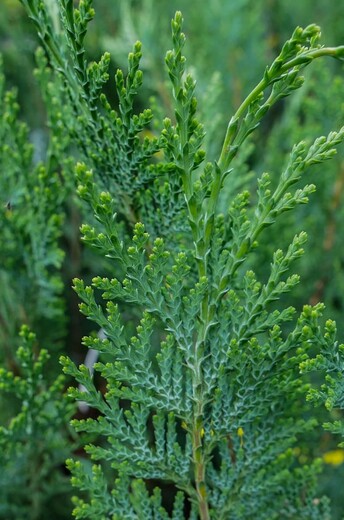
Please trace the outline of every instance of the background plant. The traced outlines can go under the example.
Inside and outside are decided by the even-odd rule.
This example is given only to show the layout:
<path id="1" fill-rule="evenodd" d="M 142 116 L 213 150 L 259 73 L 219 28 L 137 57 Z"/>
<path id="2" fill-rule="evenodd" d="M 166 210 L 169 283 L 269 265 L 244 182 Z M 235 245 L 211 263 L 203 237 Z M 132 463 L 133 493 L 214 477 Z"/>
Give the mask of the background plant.
<path id="1" fill-rule="evenodd" d="M 12 403 L 12 417 L 8 424 L 0 426 L 0 440 L 2 464 L 2 471 L 0 479 L 0 517 L 11 519 L 27 518 L 34 519 L 46 517 L 52 509 L 60 517 L 70 514 L 70 508 L 66 497 L 70 491 L 68 478 L 61 470 L 65 459 L 73 449 L 72 437 L 68 433 L 68 422 L 74 412 L 74 407 L 63 394 L 64 380 L 62 375 L 53 381 L 48 381 L 45 372 L 49 355 L 46 349 L 37 350 L 35 335 L 24 325 L 20 333 L 21 344 L 16 353 L 16 373 L 0 368 L 0 389 L 3 399 L 9 395 Z"/>

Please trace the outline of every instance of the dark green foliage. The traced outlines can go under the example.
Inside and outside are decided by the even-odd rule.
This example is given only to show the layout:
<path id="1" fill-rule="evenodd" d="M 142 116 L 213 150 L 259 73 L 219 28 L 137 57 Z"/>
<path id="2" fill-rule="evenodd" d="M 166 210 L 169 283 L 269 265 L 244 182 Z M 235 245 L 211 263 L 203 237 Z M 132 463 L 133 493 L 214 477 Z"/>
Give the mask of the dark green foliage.
<path id="1" fill-rule="evenodd" d="M 316 336 L 318 341 L 321 341 L 322 345 L 321 353 L 310 359 L 306 359 L 300 366 L 302 372 L 306 372 L 321 371 L 326 374 L 324 384 L 319 388 L 310 388 L 308 395 L 308 400 L 317 403 L 324 403 L 327 410 L 331 411 L 336 408 L 344 410 L 344 384 L 343 380 L 344 376 L 344 345 L 337 342 L 336 335 L 336 324 L 331 320 L 327 320 L 325 327 L 325 334 L 323 338 L 320 334 L 318 329 Z M 328 422 L 324 425 L 325 429 L 344 437 L 344 421 L 338 420 L 332 423 Z M 344 447 L 344 441 L 339 445 Z"/>
<path id="2" fill-rule="evenodd" d="M 13 405 L 12 416 L 7 424 L 0 426 L 1 473 L 0 480 L 0 518 L 18 520 L 24 518 L 35 519 L 48 517 L 51 510 L 61 517 L 68 512 L 69 506 L 65 496 L 69 491 L 68 479 L 63 470 L 64 459 L 70 454 L 72 448 L 71 439 L 68 429 L 68 421 L 74 413 L 74 405 L 62 394 L 65 382 L 62 374 L 54 381 L 47 381 L 45 375 L 49 355 L 46 349 L 37 350 L 35 335 L 24 325 L 20 334 L 21 345 L 16 353 L 16 373 L 0 368 L 0 383 L 1 399 L 10 396 L 16 398 Z"/>
<path id="3" fill-rule="evenodd" d="M 34 165 L 33 147 L 28 141 L 28 128 L 18 120 L 19 107 L 16 101 L 15 91 L 5 91 L 3 74 L 0 79 L 0 108 L 1 112 L 0 127 L 0 166 L 1 170 L 0 187 L 1 198 L 0 221 L 0 273 L 2 289 L 2 295 L 0 307 L 0 318 L 2 325 L 0 334 L 1 358 L 11 355 L 11 344 L 17 334 L 19 324 L 24 321 L 42 333 L 40 323 L 42 319 L 54 324 L 55 329 L 52 334 L 47 332 L 46 342 L 56 341 L 61 334 L 63 319 L 63 307 L 61 296 L 63 286 L 59 271 L 64 256 L 58 242 L 61 235 L 63 222 L 62 205 L 65 193 L 60 177 L 42 164 Z"/>

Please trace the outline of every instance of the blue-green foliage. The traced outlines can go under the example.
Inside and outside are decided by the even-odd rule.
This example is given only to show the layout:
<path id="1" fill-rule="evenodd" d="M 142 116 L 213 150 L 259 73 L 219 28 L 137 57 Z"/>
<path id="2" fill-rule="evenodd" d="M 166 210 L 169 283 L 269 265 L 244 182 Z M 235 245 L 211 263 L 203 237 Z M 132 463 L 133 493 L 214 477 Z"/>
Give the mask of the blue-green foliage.
<path id="1" fill-rule="evenodd" d="M 303 85 L 298 73 L 319 54 L 318 28 L 297 29 L 255 90 L 246 99 L 230 122 L 219 161 L 200 168 L 206 154 L 201 149 L 204 131 L 196 119 L 195 85 L 190 74 L 185 75 L 184 36 L 181 30 L 181 17 L 178 12 L 172 23 L 174 49 L 167 53 L 166 60 L 175 99 L 175 122 L 164 120 L 163 143 L 169 172 L 162 180 L 178 189 L 184 200 L 183 213 L 188 224 L 192 242 L 181 231 L 178 244 L 150 236 L 141 222 L 136 223 L 131 239 L 123 234 L 123 229 L 115 214 L 116 202 L 111 193 L 100 190 L 91 171 L 81 164 L 77 168 L 79 195 L 89 203 L 98 222 L 96 226 L 83 225 L 83 240 L 113 260 L 119 275 L 108 278 L 95 277 L 91 287 L 75 279 L 75 289 L 82 301 L 81 311 L 104 331 L 105 339 L 84 338 L 85 345 L 102 353 L 107 360 L 96 363 L 95 368 L 108 383 L 105 395 L 100 393 L 85 366 L 76 367 L 67 357 L 62 359 L 65 372 L 74 377 L 85 390 L 71 389 L 70 394 L 76 399 L 85 401 L 100 412 L 99 418 L 73 421 L 76 430 L 102 435 L 106 441 L 103 445 L 90 444 L 85 448 L 93 460 L 110 462 L 118 477 L 112 494 L 99 464 L 90 475 L 79 463 L 69 462 L 74 485 L 91 492 L 91 501 L 76 500 L 76 518 L 106 517 L 123 518 L 166 518 L 167 512 L 161 509 L 158 489 L 150 496 L 142 479 L 170 482 L 184 494 L 183 502 L 191 504 L 190 518 L 251 518 L 254 513 L 261 518 L 328 518 L 327 503 L 313 497 L 317 464 L 290 469 L 294 459 L 291 448 L 299 436 L 314 427 L 314 421 L 304 419 L 306 383 L 299 375 L 299 368 L 320 329 L 321 305 L 305 308 L 290 333 L 284 332 L 284 323 L 294 318 L 294 308 L 271 311 L 270 304 L 299 283 L 298 275 L 288 275 L 291 266 L 303 253 L 306 234 L 296 235 L 286 252 L 279 250 L 273 256 L 270 275 L 265 282 L 259 282 L 251 270 L 245 272 L 245 261 L 264 229 L 272 224 L 281 214 L 307 202 L 314 189 L 312 184 L 289 192 L 308 167 L 331 158 L 344 136 L 344 129 L 317 139 L 310 146 L 302 142 L 293 147 L 287 164 L 275 189 L 271 191 L 268 173 L 258 181 L 258 204 L 250 207 L 250 193 L 244 192 L 235 197 L 225 215 L 216 214 L 218 199 L 225 177 L 236 173 L 229 170 L 231 160 L 247 137 L 259 124 L 263 116 L 276 101 Z M 136 306 L 142 316 L 135 337 L 128 337 L 120 312 L 123 304 Z M 94 291 L 101 291 L 105 306 L 100 305 Z M 184 518 L 185 511 L 174 512 L 175 518 Z M 271 84 L 273 90 L 263 96 Z"/>
<path id="2" fill-rule="evenodd" d="M 127 76 L 125 80 L 122 71 L 118 70 L 115 76 L 116 90 L 119 102 L 117 111 L 113 110 L 101 88 L 109 78 L 110 55 L 106 52 L 98 63 L 88 63 L 84 55 L 83 40 L 86 34 L 87 26 L 94 16 L 91 0 L 81 2 L 79 9 L 74 9 L 72 1 L 61 1 L 61 14 L 64 31 L 53 32 L 49 5 L 23 0 L 22 4 L 26 7 L 37 28 L 40 35 L 44 35 L 42 43 L 49 59 L 49 64 L 58 74 L 57 84 L 61 82 L 55 96 L 60 97 L 60 107 L 65 101 L 67 108 L 67 114 L 61 116 L 61 124 L 71 137 L 73 144 L 77 146 L 78 152 L 95 170 L 99 179 L 108 189 L 111 184 L 113 193 L 121 204 L 121 210 L 130 221 L 135 222 L 135 207 L 140 204 L 135 195 L 151 176 L 156 167 L 148 162 L 160 148 L 160 140 L 155 137 L 142 139 L 139 135 L 151 122 L 153 113 L 148 109 L 137 115 L 133 113 L 133 102 L 136 94 L 142 83 L 142 73 L 138 68 L 141 55 L 141 45 L 138 41 L 129 55 Z"/>
<path id="3" fill-rule="evenodd" d="M 76 519 L 195 519 L 329 519 L 328 501 L 316 495 L 316 482 L 321 463 L 298 464 L 293 448 L 315 428 L 305 396 L 326 400 L 330 407 L 341 403 L 340 378 L 328 380 L 332 388 L 324 387 L 318 396 L 299 372 L 321 366 L 339 367 L 332 324 L 321 325 L 323 305 L 305 306 L 299 316 L 291 305 L 279 303 L 300 281 L 293 271 L 295 262 L 302 256 L 307 234 L 301 232 L 269 256 L 270 269 L 256 275 L 252 261 L 267 228 L 272 229 L 279 217 L 308 202 L 315 187 L 302 181 L 307 169 L 331 159 L 344 138 L 344 127 L 309 142 L 290 143 L 290 153 L 276 180 L 267 173 L 260 175 L 254 188 L 242 185 L 249 176 L 243 163 L 252 145 L 246 140 L 257 130 L 273 106 L 303 86 L 301 72 L 317 58 L 328 56 L 343 59 L 344 47 L 329 48 L 319 45 L 320 31 L 316 25 L 296 29 L 256 86 L 243 100 L 230 120 L 224 138 L 212 146 L 201 123 L 195 95 L 196 83 L 186 66 L 181 14 L 177 12 L 172 22 L 173 49 L 167 52 L 166 63 L 171 85 L 168 108 L 141 111 L 135 105 L 142 82 L 140 42 L 129 55 L 127 74 L 119 70 L 114 74 L 118 107 L 115 111 L 103 89 L 109 77 L 110 56 L 107 52 L 96 64 L 85 59 L 84 39 L 94 12 L 91 0 L 81 0 L 76 10 L 72 0 L 60 0 L 58 11 L 51 2 L 20 0 L 35 24 L 44 50 L 37 53 L 39 80 L 47 106 L 52 143 L 47 154 L 50 162 L 70 167 L 70 160 L 58 158 L 72 150 L 81 160 L 75 171 L 78 194 L 89 215 L 81 229 L 83 241 L 108 260 L 108 276 L 95 276 L 90 286 L 78 278 L 74 282 L 82 313 L 100 328 L 105 337 L 85 336 L 84 345 L 99 352 L 94 378 L 86 365 L 77 366 L 66 356 L 62 356 L 63 371 L 80 385 L 69 390 L 71 398 L 86 402 L 94 411 L 93 417 L 73 420 L 74 429 L 90 437 L 84 451 L 96 464 L 91 468 L 83 459 L 67 459 L 73 485 L 82 492 L 74 499 Z M 33 364 L 25 384 L 6 371 L 1 372 L 5 387 L 20 397 L 32 395 L 28 413 L 25 400 L 19 425 L 35 410 L 39 426 L 43 430 L 45 414 L 45 399 L 58 400 L 51 390 L 42 393 L 35 380 L 42 359 L 32 360 L 34 338 L 24 330 L 27 348 L 19 351 L 19 359 Z M 56 207 L 44 213 L 44 228 L 54 240 L 40 241 L 34 233 L 30 245 L 50 243 L 47 249 L 58 253 Z M 57 177 L 40 168 L 32 193 L 40 182 L 57 182 Z M 12 426 L 1 431 L 10 456 L 15 445 L 8 437 Z M 24 137 L 20 141 L 26 168 L 32 159 Z M 48 275 L 35 256 L 34 268 L 40 268 L 39 281 Z M 38 202 L 51 201 L 49 190 L 44 189 Z M 11 219 L 13 205 L 6 202 L 5 217 Z M 314 362 L 314 347 L 324 348 Z M 40 216 L 39 203 L 29 220 Z M 57 259 L 48 266 L 60 267 L 61 255 Z M 69 174 L 65 180 L 69 187 L 75 185 Z M 54 215 L 52 232 L 47 215 Z M 205 124 L 212 119 L 204 108 Z M 34 224 L 36 232 L 42 228 L 41 220 Z M 19 235 L 27 233 L 26 220 Z M 170 117 L 159 117 L 165 109 Z M 244 170 L 244 180 L 236 178 Z M 218 13 L 223 6 L 216 2 Z"/>
<path id="4" fill-rule="evenodd" d="M 266 259 L 273 251 L 274 236 L 279 236 L 286 244 L 292 236 L 294 227 L 300 220 L 309 237 L 308 249 L 313 253 L 302 257 L 298 269 L 303 281 L 302 285 L 293 294 L 293 303 L 299 305 L 306 301 L 313 303 L 325 301 L 327 309 L 327 316 L 340 320 L 342 315 L 342 298 L 344 283 L 341 265 L 341 251 L 344 244 L 340 226 L 343 216 L 342 196 L 343 192 L 343 149 L 339 149 L 339 154 L 326 164 L 317 166 L 307 174 L 308 182 L 316 182 L 316 191 L 312 197 L 312 212 L 306 207 L 300 207 L 280 220 L 272 230 L 273 235 L 263 240 L 263 245 L 254 263 L 260 266 L 258 271 L 262 274 L 268 270 Z M 310 141 L 316 137 L 322 129 L 330 130 L 330 123 L 337 127 L 342 123 L 344 114 L 344 103 L 337 102 L 343 89 L 343 78 L 338 75 L 334 77 L 330 68 L 331 62 L 322 63 L 318 62 L 309 70 L 304 87 L 289 100 L 282 115 L 269 136 L 264 157 L 258 159 L 257 170 L 266 169 L 271 173 L 272 184 L 278 183 L 280 164 L 285 162 L 285 154 L 295 141 L 302 139 Z M 339 328 L 339 337 L 342 341 L 342 332 Z M 320 108 L 326 106 L 326 111 Z"/>

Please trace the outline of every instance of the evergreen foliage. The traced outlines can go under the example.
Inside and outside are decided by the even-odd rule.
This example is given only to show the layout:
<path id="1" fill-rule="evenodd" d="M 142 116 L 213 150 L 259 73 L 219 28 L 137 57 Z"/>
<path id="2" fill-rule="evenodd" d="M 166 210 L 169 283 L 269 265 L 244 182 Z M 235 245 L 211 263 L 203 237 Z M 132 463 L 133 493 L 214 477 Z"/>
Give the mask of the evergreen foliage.
<path id="1" fill-rule="evenodd" d="M 0 426 L 1 471 L 0 482 L 0 518 L 17 520 L 22 518 L 35 519 L 47 517 L 52 507 L 64 514 L 70 509 L 67 501 L 60 499 L 69 493 L 68 479 L 61 471 L 57 471 L 64 463 L 65 458 L 70 454 L 73 448 L 68 433 L 68 422 L 74 412 L 74 405 L 62 394 L 65 383 L 63 375 L 59 375 L 54 381 L 47 381 L 45 374 L 49 355 L 46 349 L 37 350 L 36 336 L 24 325 L 20 333 L 21 344 L 16 353 L 17 373 L 0 368 L 0 389 L 3 399 L 6 394 L 16 397 L 14 408 L 18 410 L 12 417 L 8 424 Z"/>
<path id="2" fill-rule="evenodd" d="M 324 384 L 319 388 L 311 387 L 307 395 L 308 401 L 324 403 L 327 410 L 331 411 L 335 409 L 344 410 L 344 386 L 343 382 L 344 374 L 344 345 L 339 343 L 336 338 L 337 331 L 335 323 L 331 320 L 327 320 L 325 327 L 325 332 L 324 336 L 320 335 L 318 330 L 316 336 L 317 340 L 322 346 L 321 353 L 312 358 L 304 360 L 300 366 L 302 372 L 306 372 L 321 371 L 326 374 Z M 328 422 L 324 424 L 324 428 L 337 435 L 344 437 L 344 420 L 337 420 L 333 422 Z M 339 446 L 344 447 L 344 442 L 342 441 Z"/>
<path id="3" fill-rule="evenodd" d="M 115 83 L 118 107 L 115 111 L 104 89 L 109 77 L 110 55 L 106 52 L 98 62 L 87 62 L 84 41 L 93 13 L 92 0 L 81 0 L 75 9 L 72 0 L 60 0 L 58 9 L 49 1 L 21 0 L 39 35 L 43 48 L 37 52 L 37 76 L 47 107 L 50 136 L 47 166 L 33 166 L 31 146 L 27 144 L 27 129 L 17 121 L 18 110 L 12 93 L 3 95 L 2 160 L 11 166 L 2 181 L 9 196 L 0 225 L 6 271 L 27 271 L 33 295 L 29 305 L 38 317 L 61 320 L 61 283 L 51 273 L 61 268 L 62 254 L 58 242 L 61 231 L 61 207 L 75 186 L 86 221 L 81 228 L 83 242 L 105 260 L 90 283 L 76 277 L 73 287 L 81 301 L 80 311 L 100 329 L 104 336 L 91 334 L 83 338 L 84 345 L 100 354 L 93 371 L 62 355 L 63 372 L 78 383 L 67 391 L 73 400 L 85 402 L 93 411 L 88 418 L 73 418 L 72 427 L 90 440 L 83 449 L 94 465 L 71 454 L 73 446 L 67 446 L 65 426 L 73 411 L 63 398 L 63 380 L 45 384 L 42 369 L 48 355 L 44 349 L 36 355 L 35 337 L 25 326 L 21 333 L 23 344 L 14 363 L 22 376 L 1 368 L 1 387 L 23 402 L 20 414 L 0 430 L 0 444 L 4 450 L 7 476 L 15 472 L 16 464 L 24 464 L 18 487 L 32 486 L 30 506 L 24 495 L 11 510 L 12 490 L 4 490 L 5 514 L 19 517 L 27 506 L 35 519 L 45 514 L 49 492 L 41 499 L 42 484 L 49 487 L 62 473 L 52 472 L 52 483 L 45 477 L 66 456 L 72 484 L 78 490 L 73 513 L 77 519 L 185 519 L 330 519 L 329 500 L 317 495 L 317 478 L 322 466 L 320 459 L 302 465 L 294 450 L 317 426 L 308 401 L 325 402 L 327 409 L 343 407 L 343 346 L 337 346 L 334 321 L 322 325 L 323 304 L 305 305 L 300 313 L 287 300 L 300 281 L 293 267 L 303 257 L 307 234 L 299 230 L 286 247 L 274 240 L 268 268 L 255 267 L 255 258 L 267 258 L 264 237 L 307 202 L 316 187 L 303 181 L 309 167 L 327 165 L 344 139 L 344 127 L 292 145 L 278 179 L 265 171 L 253 182 L 245 164 L 252 148 L 252 137 L 274 105 L 303 87 L 305 69 L 322 56 L 344 60 L 344 47 L 322 47 L 319 26 L 298 27 L 229 121 L 222 144 L 211 145 L 197 105 L 195 80 L 186 67 L 182 13 L 177 12 L 172 21 L 172 47 L 165 59 L 170 82 L 172 114 L 162 117 L 163 108 L 137 109 L 142 80 L 140 41 L 128 56 L 127 72 L 116 70 Z M 306 372 L 327 371 L 326 382 L 320 389 L 311 386 Z M 14 208 L 29 204 L 30 210 L 13 219 Z M 341 422 L 324 426 L 336 433 L 344 433 Z M 80 159 L 73 173 L 71 169 L 71 153 Z"/>
<path id="4" fill-rule="evenodd" d="M 51 170 L 49 164 L 34 164 L 34 148 L 29 142 L 29 132 L 27 126 L 18 119 L 19 109 L 15 91 L 5 91 L 3 74 L 0 78 L 0 166 L 1 170 L 0 187 L 2 202 L 0 214 L 0 273 L 2 292 L 0 307 L 1 330 L 0 335 L 1 354 L 0 359 L 4 358 L 8 361 L 14 353 L 13 344 L 17 335 L 18 328 L 22 322 L 28 323 L 42 335 L 41 320 L 54 325 L 54 330 L 49 332 L 48 326 L 43 333 L 48 346 L 61 337 L 63 329 L 63 306 L 61 295 L 63 288 L 60 272 L 63 256 L 59 241 L 62 231 L 63 218 L 62 205 L 65 195 L 65 190 L 58 173 Z"/>

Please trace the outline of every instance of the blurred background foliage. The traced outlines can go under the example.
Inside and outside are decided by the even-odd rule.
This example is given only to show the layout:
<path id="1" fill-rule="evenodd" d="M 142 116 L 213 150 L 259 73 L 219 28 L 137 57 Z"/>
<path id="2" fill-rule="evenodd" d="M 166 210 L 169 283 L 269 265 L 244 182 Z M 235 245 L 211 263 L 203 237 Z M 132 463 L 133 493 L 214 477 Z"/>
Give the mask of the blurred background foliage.
<path id="1" fill-rule="evenodd" d="M 35 57 L 38 41 L 34 28 L 18 0 L 2 0 L 0 12 L 0 44 L 5 82 L 1 87 L 1 114 L 15 121 L 8 132 L 4 126 L 0 137 L 1 199 L 0 229 L 7 229 L 1 240 L 0 360 L 13 369 L 19 326 L 24 321 L 34 328 L 39 340 L 51 353 L 51 371 L 58 371 L 57 354 L 66 351 L 79 362 L 84 357 L 80 339 L 90 329 L 78 312 L 76 297 L 70 289 L 72 277 L 81 275 L 86 281 L 103 268 L 93 254 L 83 249 L 79 242 L 80 208 L 73 195 L 72 165 L 79 155 L 67 137 L 54 121 L 54 113 L 47 113 L 46 97 L 55 95 L 47 77 L 34 71 L 42 57 Z M 139 109 L 151 103 L 155 111 L 171 117 L 171 95 L 165 71 L 164 56 L 170 45 L 170 20 L 177 9 L 183 12 L 187 40 L 186 53 L 189 68 L 196 79 L 200 117 L 207 131 L 206 142 L 209 160 L 218 157 L 227 123 L 231 115 L 262 76 L 265 66 L 273 60 L 278 50 L 297 25 L 319 24 L 325 45 L 344 45 L 344 2 L 317 0 L 294 2 L 287 0 L 236 0 L 232 1 L 216 0 L 196 3 L 186 0 L 94 0 L 96 15 L 86 39 L 88 58 L 98 60 L 103 52 L 110 51 L 112 74 L 118 66 L 126 70 L 128 53 L 136 40 L 142 41 L 144 84 L 139 96 Z M 305 230 L 309 237 L 306 253 L 296 266 L 302 283 L 282 301 L 300 310 L 303 304 L 323 301 L 326 305 L 325 319 L 331 317 L 337 320 L 340 340 L 344 342 L 344 235 L 342 223 L 344 218 L 344 152 L 343 147 L 332 161 L 313 169 L 307 182 L 316 184 L 317 189 L 309 204 L 289 213 L 272 227 L 255 255 L 252 267 L 263 280 L 268 274 L 273 251 L 287 246 L 296 231 Z M 332 59 L 310 66 L 304 87 L 270 111 L 259 132 L 255 133 L 241 155 L 236 160 L 236 170 L 229 179 L 221 204 L 225 210 L 229 199 L 243 187 L 254 186 L 255 179 L 267 170 L 276 182 L 291 146 L 301 140 L 312 140 L 344 125 L 344 82 L 343 67 Z M 325 431 L 320 439 L 312 440 L 299 451 L 304 462 L 320 455 L 326 464 L 319 493 L 327 493 L 333 500 L 333 519 L 341 518 L 344 510 L 340 481 L 344 479 L 344 452 L 336 449 L 338 440 Z M 44 248 L 39 249 L 36 237 L 31 237 L 26 218 L 30 212 L 44 231 Z M 112 77 L 104 89 L 116 105 L 114 82 Z M 50 0 L 52 18 L 58 30 L 59 22 L 56 13 L 56 0 Z M 15 183 L 17 200 L 6 200 L 11 183 Z M 40 193 L 45 206 L 43 212 L 35 194 Z M 328 420 L 326 413 L 319 412 L 319 421 Z M 9 155 L 8 150 L 12 150 L 16 166 Z M 14 88 L 9 97 L 3 93 Z M 335 410 L 330 420 L 337 419 Z M 28 130 L 19 121 L 27 123 Z"/>

